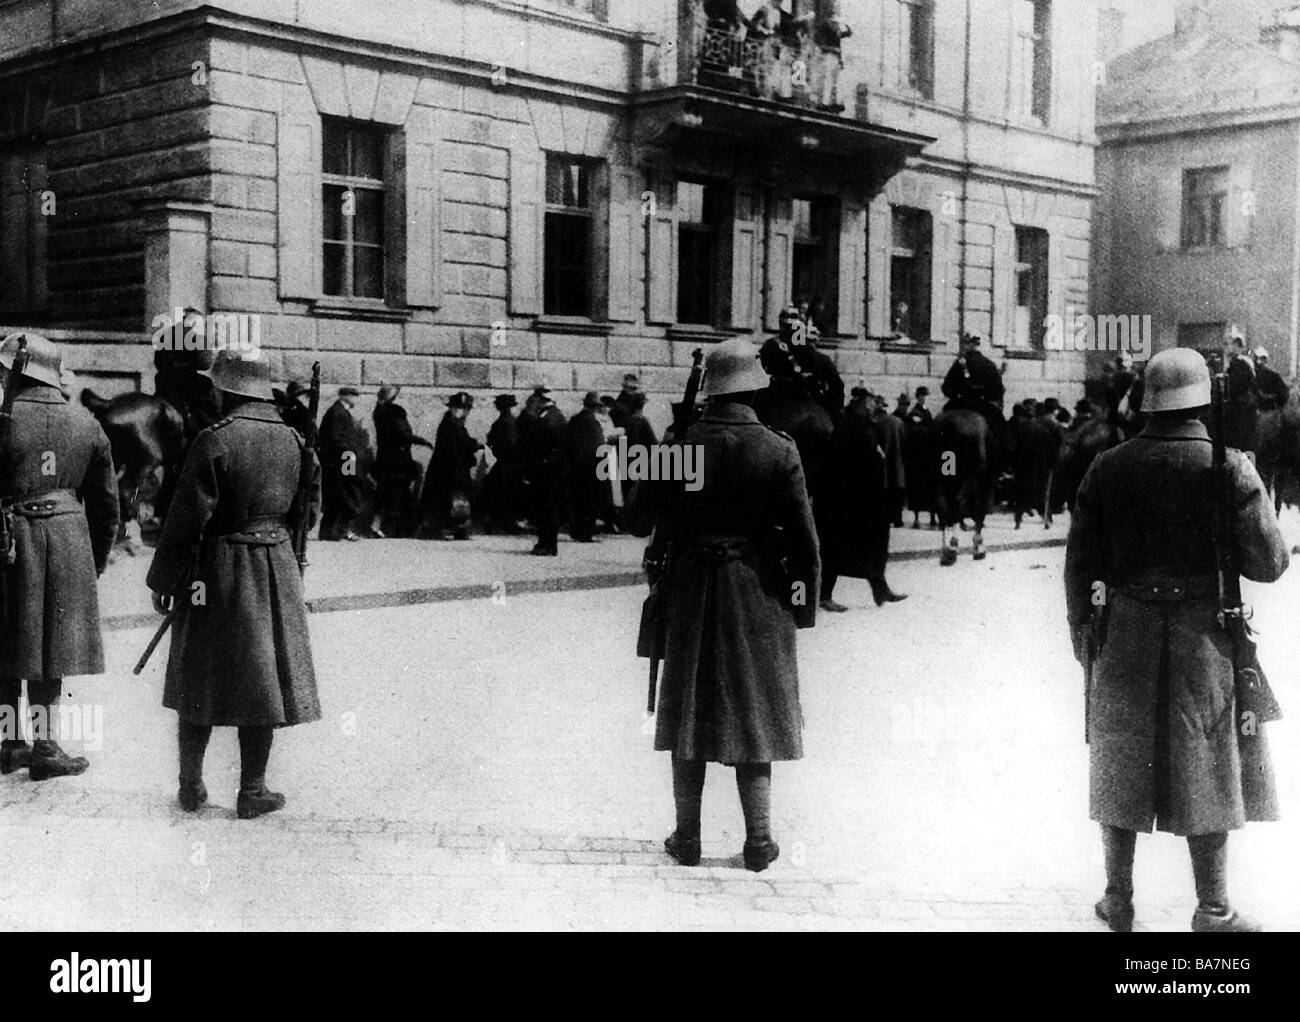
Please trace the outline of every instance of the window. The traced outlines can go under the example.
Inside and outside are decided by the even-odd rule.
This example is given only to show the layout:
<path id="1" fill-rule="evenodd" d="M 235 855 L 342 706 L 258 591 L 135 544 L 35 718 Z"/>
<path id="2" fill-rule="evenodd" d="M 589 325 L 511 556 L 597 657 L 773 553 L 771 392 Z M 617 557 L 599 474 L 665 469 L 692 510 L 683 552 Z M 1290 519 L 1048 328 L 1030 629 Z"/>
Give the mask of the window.
<path id="1" fill-rule="evenodd" d="M 1182 248 L 1226 246 L 1226 207 L 1229 187 L 1228 182 L 1229 172 L 1227 167 L 1208 169 L 1191 169 L 1184 172 L 1181 235 Z"/>
<path id="2" fill-rule="evenodd" d="M 44 306 L 48 297 L 46 269 L 48 220 L 43 206 L 48 185 L 45 145 L 26 144 L 0 148 L 0 312 L 36 311 Z"/>
<path id="3" fill-rule="evenodd" d="M 902 207 L 892 209 L 892 227 L 890 273 L 890 326 L 894 336 L 921 341 L 930 341 L 932 251 L 932 216 L 927 210 Z"/>
<path id="4" fill-rule="evenodd" d="M 792 268 L 792 297 L 796 304 L 808 303 L 811 319 L 823 334 L 834 333 L 838 279 L 836 259 L 838 248 L 838 210 L 835 200 L 824 198 L 794 198 L 792 205 L 793 233 Z"/>
<path id="5" fill-rule="evenodd" d="M 887 0 L 883 26 L 883 43 L 881 49 L 884 61 L 884 87 L 915 92 L 926 98 L 933 98 L 934 58 L 934 0 Z"/>
<path id="6" fill-rule="evenodd" d="M 1049 240 L 1047 231 L 1035 228 L 1016 227 L 1015 303 L 1014 346 L 1040 348 L 1043 344 L 1048 303 L 1049 265 Z"/>
<path id="7" fill-rule="evenodd" d="M 594 164 L 558 154 L 548 154 L 546 170 L 546 200 L 544 253 L 544 311 L 546 315 L 588 317 L 592 315 L 594 196 Z"/>
<path id="8" fill-rule="evenodd" d="M 1014 11 L 1013 68 L 1018 116 L 1036 119 L 1045 123 L 1050 119 L 1052 76 L 1051 30 L 1051 0 L 1015 0 Z"/>
<path id="9" fill-rule="evenodd" d="M 323 163 L 324 291 L 326 295 L 353 298 L 381 299 L 385 297 L 385 166 L 386 132 L 372 126 L 328 117 L 323 122 Z"/>
<path id="10" fill-rule="evenodd" d="M 720 232 L 723 221 L 723 189 L 720 185 L 686 181 L 677 183 L 678 234 L 678 275 L 677 322 L 684 324 L 713 324 L 717 317 L 716 302 L 719 291 Z"/>

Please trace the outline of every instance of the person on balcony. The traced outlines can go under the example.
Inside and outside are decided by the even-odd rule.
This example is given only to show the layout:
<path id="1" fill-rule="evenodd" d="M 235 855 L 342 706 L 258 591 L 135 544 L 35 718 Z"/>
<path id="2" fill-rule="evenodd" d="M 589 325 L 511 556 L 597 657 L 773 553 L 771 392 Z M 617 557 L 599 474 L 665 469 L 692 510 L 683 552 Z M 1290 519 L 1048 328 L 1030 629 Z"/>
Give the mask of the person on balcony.
<path id="1" fill-rule="evenodd" d="M 840 114 L 845 108 L 839 99 L 838 81 L 843 65 L 841 45 L 843 39 L 852 35 L 852 30 L 840 17 L 838 0 L 816 0 L 812 35 L 813 55 L 809 72 L 809 89 L 813 103 L 821 110 Z"/>
<path id="2" fill-rule="evenodd" d="M 750 19 L 748 35 L 759 44 L 759 52 L 755 69 L 755 90 L 760 98 L 771 100 L 775 98 L 789 99 L 793 96 L 791 79 L 795 50 L 791 45 L 794 38 L 793 18 L 780 0 L 767 0 Z"/>

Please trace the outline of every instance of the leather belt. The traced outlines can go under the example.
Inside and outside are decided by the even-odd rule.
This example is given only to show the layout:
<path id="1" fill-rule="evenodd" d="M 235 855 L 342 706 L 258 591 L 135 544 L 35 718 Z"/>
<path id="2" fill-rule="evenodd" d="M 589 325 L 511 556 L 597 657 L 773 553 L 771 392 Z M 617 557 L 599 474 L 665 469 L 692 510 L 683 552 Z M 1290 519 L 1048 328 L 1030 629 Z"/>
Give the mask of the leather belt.
<path id="1" fill-rule="evenodd" d="M 698 538 L 685 545 L 696 556 L 708 561 L 719 564 L 740 559 L 758 549 L 757 545 L 752 539 L 745 537 L 723 538 L 706 538 Z"/>
<path id="2" fill-rule="evenodd" d="M 75 492 L 71 490 L 55 490 L 18 498 L 9 498 L 4 501 L 4 506 L 15 514 L 31 519 L 37 519 L 82 512 L 83 507 Z"/>
<path id="3" fill-rule="evenodd" d="M 215 527 L 210 525 L 204 536 L 209 539 L 219 539 L 225 542 L 245 545 L 272 546 L 285 542 L 292 537 L 284 515 L 274 515 L 251 518 L 241 522 L 221 524 Z"/>
<path id="4" fill-rule="evenodd" d="M 1215 597 L 1218 595 L 1218 582 L 1216 577 L 1203 578 L 1173 579 L 1129 583 L 1118 587 L 1118 592 L 1127 597 L 1141 602 L 1154 603 L 1167 603 Z"/>

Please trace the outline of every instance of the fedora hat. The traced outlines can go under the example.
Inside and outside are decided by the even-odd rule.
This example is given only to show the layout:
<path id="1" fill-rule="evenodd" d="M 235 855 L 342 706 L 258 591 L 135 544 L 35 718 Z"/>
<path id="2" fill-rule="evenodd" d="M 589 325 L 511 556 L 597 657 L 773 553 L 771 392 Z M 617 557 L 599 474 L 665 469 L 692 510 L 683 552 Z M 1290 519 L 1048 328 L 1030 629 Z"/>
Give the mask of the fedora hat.
<path id="1" fill-rule="evenodd" d="M 269 362 L 259 357 L 242 357 L 241 353 L 228 349 L 218 352 L 212 368 L 208 370 L 201 370 L 200 374 L 208 377 L 215 388 L 225 392 L 264 401 L 273 401 Z"/>

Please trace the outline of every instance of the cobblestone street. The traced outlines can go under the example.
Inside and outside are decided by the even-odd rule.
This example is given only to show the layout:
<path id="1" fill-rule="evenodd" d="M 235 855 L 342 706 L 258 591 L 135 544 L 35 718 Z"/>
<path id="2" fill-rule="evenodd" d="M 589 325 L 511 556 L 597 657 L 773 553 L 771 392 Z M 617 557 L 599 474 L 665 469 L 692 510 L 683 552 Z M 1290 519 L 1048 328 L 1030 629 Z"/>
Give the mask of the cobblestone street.
<path id="1" fill-rule="evenodd" d="M 1062 621 L 1060 548 L 1000 552 L 944 570 L 929 556 L 895 565 L 890 581 L 912 599 L 878 611 L 865 583 L 845 580 L 836 595 L 852 609 L 799 636 L 807 759 L 774 767 L 774 827 L 783 855 L 761 876 L 739 867 L 743 828 L 732 770 L 712 765 L 705 790 L 704 863 L 695 869 L 675 866 L 660 849 L 673 817 L 667 756 L 654 753 L 643 703 L 646 662 L 632 656 L 641 589 L 636 586 L 490 597 L 492 579 L 478 578 L 485 596 L 410 606 L 314 614 L 311 621 L 325 720 L 278 734 L 269 780 L 290 799 L 285 811 L 250 823 L 233 819 L 238 755 L 233 731 L 217 731 L 205 771 L 214 804 L 194 818 L 175 806 L 175 716 L 159 706 L 166 645 L 139 679 L 128 671 L 150 633 L 130 626 L 109 632 L 109 675 L 69 681 L 67 703 L 103 707 L 102 748 L 88 748 L 92 769 L 83 777 L 36 784 L 17 774 L 0 780 L 0 924 L 10 929 L 671 928 L 1102 931 L 1090 913 L 1103 877 L 1098 840 L 1087 815 L 1087 759 L 1082 737 L 1082 685 Z M 1300 883 L 1295 874 L 1300 763 L 1289 718 L 1271 729 L 1285 821 L 1233 835 L 1233 898 L 1272 929 L 1300 928 Z M 1164 834 L 1138 842 L 1138 929 L 1186 930 L 1194 901 L 1184 842 Z M 1300 584 L 1290 575 L 1274 588 L 1252 587 L 1264 659 L 1284 707 L 1296 706 L 1296 640 L 1285 627 Z M 621 539 L 604 545 L 599 556 L 634 568 L 641 544 Z M 314 572 L 334 578 L 333 549 L 316 546 Z M 103 587 L 120 587 L 129 568 L 114 566 Z M 936 537 L 922 533 L 897 545 L 932 545 Z M 382 544 L 343 548 L 349 557 Z"/>

